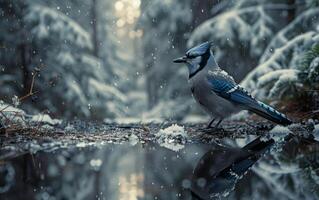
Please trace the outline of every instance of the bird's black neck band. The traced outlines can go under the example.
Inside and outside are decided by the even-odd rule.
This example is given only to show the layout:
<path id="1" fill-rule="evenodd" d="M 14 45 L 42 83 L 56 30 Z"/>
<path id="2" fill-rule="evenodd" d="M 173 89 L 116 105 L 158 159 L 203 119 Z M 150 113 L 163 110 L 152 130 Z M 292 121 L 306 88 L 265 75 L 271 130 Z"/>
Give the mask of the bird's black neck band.
<path id="1" fill-rule="evenodd" d="M 205 67 L 207 64 L 208 60 L 210 56 L 210 52 L 209 49 L 204 55 L 203 53 L 202 58 L 200 63 L 199 64 L 199 68 L 192 73 L 189 74 L 189 79 L 190 79 L 194 76 L 200 71 L 205 68 Z"/>

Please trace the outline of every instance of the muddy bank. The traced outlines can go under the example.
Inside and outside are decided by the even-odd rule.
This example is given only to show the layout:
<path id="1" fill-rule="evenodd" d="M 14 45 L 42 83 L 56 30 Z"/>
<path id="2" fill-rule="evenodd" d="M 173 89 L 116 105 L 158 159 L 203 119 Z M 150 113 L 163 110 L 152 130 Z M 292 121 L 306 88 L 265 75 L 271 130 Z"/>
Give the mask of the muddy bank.
<path id="1" fill-rule="evenodd" d="M 223 123 L 222 129 L 205 129 L 205 124 L 179 124 L 174 126 L 180 128 L 175 135 L 170 135 L 167 139 L 167 134 L 166 128 L 171 127 L 175 123 L 152 124 L 100 124 L 75 121 L 70 123 L 61 123 L 57 125 L 44 124 L 30 125 L 25 127 L 21 127 L 4 132 L 0 135 L 0 159 L 3 159 L 16 156 L 22 153 L 29 152 L 35 152 L 39 150 L 62 148 L 71 145 L 77 145 L 81 146 L 92 145 L 102 145 L 108 143 L 119 143 L 128 142 L 132 143 L 167 142 L 174 145 L 178 144 L 197 143 L 201 143 L 205 144 L 216 143 L 225 138 L 234 139 L 247 137 L 247 135 L 271 137 L 278 132 L 289 132 L 299 135 L 305 135 L 314 133 L 315 125 L 310 123 L 301 125 L 301 124 L 291 126 L 287 129 L 281 130 L 281 128 L 277 129 L 274 124 L 268 123 L 254 123 L 253 121 L 245 122 L 232 122 L 230 121 Z M 158 134 L 162 130 L 164 130 L 162 134 L 166 138 L 159 140 L 162 136 Z M 184 135 L 179 135 L 179 132 L 183 132 Z"/>

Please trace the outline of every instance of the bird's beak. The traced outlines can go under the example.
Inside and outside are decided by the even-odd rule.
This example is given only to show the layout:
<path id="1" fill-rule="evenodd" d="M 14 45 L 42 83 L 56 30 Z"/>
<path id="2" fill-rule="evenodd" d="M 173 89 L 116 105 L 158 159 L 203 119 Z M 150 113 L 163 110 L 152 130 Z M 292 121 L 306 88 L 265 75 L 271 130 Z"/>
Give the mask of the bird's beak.
<path id="1" fill-rule="evenodd" d="M 183 63 L 187 62 L 187 60 L 186 56 L 184 56 L 173 60 L 174 63 Z"/>

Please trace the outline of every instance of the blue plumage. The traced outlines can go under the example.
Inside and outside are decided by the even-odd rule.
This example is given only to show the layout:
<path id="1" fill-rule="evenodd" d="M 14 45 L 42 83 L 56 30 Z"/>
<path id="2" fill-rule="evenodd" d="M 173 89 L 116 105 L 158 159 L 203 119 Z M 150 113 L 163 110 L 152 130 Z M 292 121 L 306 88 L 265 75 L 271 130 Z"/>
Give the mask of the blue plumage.
<path id="1" fill-rule="evenodd" d="M 204 55 L 206 52 L 210 50 L 210 47 L 212 43 L 210 42 L 207 42 L 203 43 L 197 46 L 190 49 L 186 52 L 186 56 L 191 57 L 195 57 Z"/>
<path id="2" fill-rule="evenodd" d="M 206 42 L 204 43 L 192 48 L 186 52 L 186 55 L 173 61 L 177 63 L 186 63 L 189 70 L 189 77 L 193 95 L 199 104 L 210 114 L 214 117 L 221 119 L 217 124 L 217 127 L 222 119 L 241 110 L 248 110 L 276 123 L 284 125 L 287 125 L 292 123 L 287 117 L 270 106 L 255 99 L 243 88 L 238 85 L 230 75 L 219 67 L 214 58 L 213 54 L 210 50 L 211 42 Z M 209 124 L 210 126 L 213 121 Z"/>
<path id="3" fill-rule="evenodd" d="M 263 117 L 279 124 L 286 125 L 291 124 L 291 121 L 283 114 L 279 112 L 270 106 L 257 100 L 250 95 L 245 89 L 241 87 L 237 84 L 235 82 L 228 74 L 221 70 L 218 70 L 213 73 L 208 73 L 207 79 L 210 84 L 213 91 L 219 96 L 235 104 L 243 107 L 248 110 L 253 112 Z"/>
<path id="4" fill-rule="evenodd" d="M 288 119 L 285 115 L 279 112 L 270 106 L 264 103 L 257 100 L 256 100 L 247 93 L 246 93 L 242 91 L 235 90 L 230 96 L 229 100 L 236 103 L 240 104 L 248 110 L 257 114 L 267 119 L 279 124 L 284 125 L 288 125 L 292 123 L 292 121 Z"/>

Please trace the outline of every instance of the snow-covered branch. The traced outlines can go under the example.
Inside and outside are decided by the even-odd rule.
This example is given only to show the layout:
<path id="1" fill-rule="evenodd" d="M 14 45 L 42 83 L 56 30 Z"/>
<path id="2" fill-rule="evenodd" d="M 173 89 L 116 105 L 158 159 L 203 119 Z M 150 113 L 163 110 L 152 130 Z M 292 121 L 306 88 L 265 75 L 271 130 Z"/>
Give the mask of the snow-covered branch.
<path id="1" fill-rule="evenodd" d="M 305 33 L 309 31 L 319 31 L 319 8 L 314 8 L 305 11 L 293 21 L 288 25 L 280 31 L 275 36 L 267 47 L 259 62 L 260 64 L 266 61 L 272 55 L 274 50 L 284 45 L 290 40 L 294 38 L 296 36 L 300 34 Z"/>
<path id="2" fill-rule="evenodd" d="M 57 38 L 61 41 L 67 41 L 71 43 L 71 44 L 75 43 L 77 45 L 82 48 L 87 48 L 91 49 L 92 47 L 91 38 L 89 33 L 83 29 L 80 25 L 70 18 L 62 13 L 47 7 L 38 5 L 30 6 L 30 9 L 25 19 L 27 23 L 31 26 L 31 31 L 37 38 L 42 39 L 53 38 Z"/>
<path id="3" fill-rule="evenodd" d="M 290 81 L 296 81 L 297 74 L 298 68 L 298 64 L 301 59 L 302 53 L 299 53 L 306 51 L 313 43 L 318 42 L 318 33 L 312 31 L 297 36 L 291 40 L 281 47 L 275 50 L 271 56 L 264 62 L 251 71 L 241 83 L 242 86 L 251 91 L 256 96 L 260 98 L 264 98 L 269 95 L 274 96 L 278 94 L 274 93 L 279 91 L 279 87 L 284 85 L 281 83 L 286 83 Z M 272 82 L 276 82 L 274 86 L 270 91 L 263 87 Z M 292 69 L 288 71 L 282 69 Z"/>

